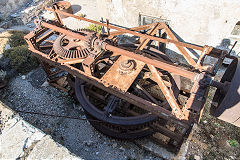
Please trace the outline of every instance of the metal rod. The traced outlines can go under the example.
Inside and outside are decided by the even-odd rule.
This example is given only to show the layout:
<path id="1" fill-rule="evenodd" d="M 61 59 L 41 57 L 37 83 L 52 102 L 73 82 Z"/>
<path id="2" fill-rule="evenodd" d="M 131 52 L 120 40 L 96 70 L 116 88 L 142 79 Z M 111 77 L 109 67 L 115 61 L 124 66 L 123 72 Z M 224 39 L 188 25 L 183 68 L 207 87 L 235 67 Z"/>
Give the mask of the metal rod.
<path id="1" fill-rule="evenodd" d="M 127 33 L 133 34 L 133 35 L 146 38 L 149 39 L 158 41 L 164 43 L 173 43 L 177 45 L 181 46 L 198 50 L 202 51 L 203 49 L 203 47 L 202 46 L 198 46 L 186 43 L 173 40 L 169 39 L 165 39 L 157 37 L 154 37 L 149 35 L 143 34 L 133 31 L 114 26 L 109 24 L 109 28 L 111 29 L 115 29 L 122 32 Z M 46 10 L 54 12 L 54 11 L 60 14 L 71 17 L 82 20 L 92 23 L 107 27 L 107 24 L 96 21 L 82 17 L 71 14 L 63 11 L 51 9 L 52 8 L 46 8 Z"/>
<path id="2" fill-rule="evenodd" d="M 140 61 L 144 62 L 144 63 L 152 65 L 156 67 L 167 71 L 173 73 L 177 74 L 192 80 L 193 82 L 195 79 L 195 78 L 198 74 L 178 67 L 168 63 L 168 62 L 161 61 L 148 58 L 138 54 L 113 46 L 104 42 L 103 47 L 104 45 L 104 49 L 109 50 L 113 52 L 115 52 L 119 54 L 127 56 Z"/>
<path id="3" fill-rule="evenodd" d="M 150 65 L 148 65 L 148 67 L 150 70 L 153 76 L 155 77 L 156 81 L 156 82 L 160 88 L 169 104 L 172 109 L 172 111 L 175 115 L 177 118 L 181 119 L 183 118 L 183 114 L 182 111 L 177 102 L 175 99 L 175 98 L 171 93 L 170 91 L 164 83 L 163 79 L 161 77 L 158 73 L 158 72 L 154 66 Z"/>
<path id="4" fill-rule="evenodd" d="M 230 55 L 233 49 L 234 48 L 238 41 L 235 41 L 235 42 L 228 54 Z"/>
<path id="5" fill-rule="evenodd" d="M 77 38 L 81 40 L 85 40 L 85 36 L 83 36 L 77 33 L 75 33 L 69 30 L 63 29 L 65 28 L 58 27 L 56 26 L 43 21 L 42 23 L 41 21 L 41 25 L 46 28 L 48 28 L 61 33 L 71 36 L 75 38 Z"/>

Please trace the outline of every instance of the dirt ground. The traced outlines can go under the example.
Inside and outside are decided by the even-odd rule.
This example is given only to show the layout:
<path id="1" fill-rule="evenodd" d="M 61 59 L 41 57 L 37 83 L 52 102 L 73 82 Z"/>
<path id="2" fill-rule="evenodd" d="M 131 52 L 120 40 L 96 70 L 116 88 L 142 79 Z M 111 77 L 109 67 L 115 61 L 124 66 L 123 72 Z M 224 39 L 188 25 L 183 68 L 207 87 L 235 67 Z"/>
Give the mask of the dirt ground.
<path id="1" fill-rule="evenodd" d="M 198 124 L 194 134 L 193 133 L 192 141 L 189 146 L 188 154 L 187 155 L 188 159 L 193 160 L 195 155 L 195 159 L 196 159 L 196 155 L 200 157 L 201 159 L 206 160 L 240 160 L 240 145 L 239 147 L 240 139 L 240 128 L 237 127 L 220 120 L 214 117 L 210 116 L 209 112 L 210 104 L 211 106 L 211 101 L 210 101 L 213 97 L 215 91 L 212 87 L 209 93 L 209 96 L 205 105 L 205 110 L 201 119 L 200 124 Z"/>

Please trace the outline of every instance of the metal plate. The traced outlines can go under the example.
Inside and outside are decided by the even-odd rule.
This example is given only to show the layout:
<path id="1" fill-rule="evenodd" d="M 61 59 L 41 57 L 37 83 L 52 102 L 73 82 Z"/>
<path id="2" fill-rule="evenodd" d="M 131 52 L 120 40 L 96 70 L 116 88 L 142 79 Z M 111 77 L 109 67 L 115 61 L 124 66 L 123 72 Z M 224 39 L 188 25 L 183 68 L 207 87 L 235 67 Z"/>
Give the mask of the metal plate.
<path id="1" fill-rule="evenodd" d="M 134 59 L 130 58 L 126 56 L 120 56 L 116 62 L 113 65 L 101 79 L 104 83 L 110 86 L 111 85 L 122 91 L 126 92 L 132 84 L 136 78 L 143 68 L 145 64 L 144 62 L 138 61 Z M 121 74 L 119 70 L 119 66 L 122 61 L 126 61 L 124 60 L 134 60 L 136 63 L 135 70 L 134 70 L 130 73 L 125 74 Z"/>

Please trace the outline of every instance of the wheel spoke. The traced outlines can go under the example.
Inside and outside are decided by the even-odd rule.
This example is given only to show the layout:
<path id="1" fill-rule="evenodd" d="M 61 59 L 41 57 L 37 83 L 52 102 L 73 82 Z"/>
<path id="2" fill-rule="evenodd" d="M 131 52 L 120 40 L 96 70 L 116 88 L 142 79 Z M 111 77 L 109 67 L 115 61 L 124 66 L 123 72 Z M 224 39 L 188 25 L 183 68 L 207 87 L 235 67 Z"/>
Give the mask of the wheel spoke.
<path id="1" fill-rule="evenodd" d="M 115 96 L 111 95 L 110 98 L 109 102 L 108 103 L 104 108 L 105 113 L 108 115 L 112 113 L 116 108 L 118 106 L 119 98 L 118 98 Z"/>

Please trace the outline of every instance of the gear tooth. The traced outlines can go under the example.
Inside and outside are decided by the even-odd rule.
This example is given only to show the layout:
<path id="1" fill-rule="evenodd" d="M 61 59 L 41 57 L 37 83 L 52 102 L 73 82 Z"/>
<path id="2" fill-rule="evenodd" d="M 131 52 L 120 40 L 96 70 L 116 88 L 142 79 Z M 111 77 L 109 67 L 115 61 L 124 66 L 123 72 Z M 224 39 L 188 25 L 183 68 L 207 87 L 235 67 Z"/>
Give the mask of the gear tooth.
<path id="1" fill-rule="evenodd" d="M 72 59 L 79 57 L 76 54 L 79 53 L 74 51 L 76 50 L 68 50 L 64 48 L 61 44 L 62 41 L 65 36 L 67 40 L 67 36 L 65 35 L 60 35 L 55 41 L 53 45 L 53 48 L 56 54 L 63 58 L 72 58 Z M 85 48 L 77 51 L 83 52 L 84 49 L 88 49 L 86 50 L 90 51 L 85 54 L 83 54 L 81 55 L 83 56 L 78 58 L 86 58 L 91 50 L 92 50 L 92 48 L 91 44 L 92 40 L 96 37 L 96 32 L 92 31 L 88 29 L 76 29 L 73 31 L 78 32 L 84 32 L 82 33 L 87 34 L 85 44 Z"/>

